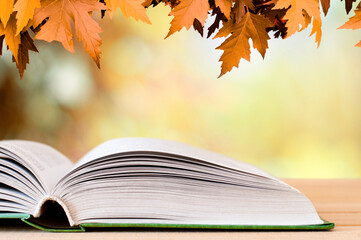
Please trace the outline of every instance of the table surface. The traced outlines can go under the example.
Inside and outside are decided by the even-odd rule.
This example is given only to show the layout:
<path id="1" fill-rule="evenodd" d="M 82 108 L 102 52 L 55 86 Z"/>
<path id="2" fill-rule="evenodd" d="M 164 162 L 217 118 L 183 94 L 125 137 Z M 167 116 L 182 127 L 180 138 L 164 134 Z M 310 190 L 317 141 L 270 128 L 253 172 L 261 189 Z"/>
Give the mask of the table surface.
<path id="1" fill-rule="evenodd" d="M 139 239 L 205 239 L 209 240 L 213 239 L 226 240 L 239 239 L 276 239 L 280 240 L 285 239 L 289 240 L 304 239 L 361 239 L 361 179 L 319 179 L 315 180 L 311 179 L 286 179 L 284 181 L 298 189 L 306 195 L 312 201 L 320 216 L 325 219 L 336 224 L 336 226 L 333 230 L 325 231 L 204 231 L 144 230 L 137 230 L 127 231 L 123 229 L 82 233 L 55 233 L 43 232 L 26 225 L 20 222 L 16 223 L 7 223 L 0 225 L 0 239 L 34 239 L 38 240 L 45 239 L 120 239 L 125 240 L 130 239 L 134 240 Z"/>

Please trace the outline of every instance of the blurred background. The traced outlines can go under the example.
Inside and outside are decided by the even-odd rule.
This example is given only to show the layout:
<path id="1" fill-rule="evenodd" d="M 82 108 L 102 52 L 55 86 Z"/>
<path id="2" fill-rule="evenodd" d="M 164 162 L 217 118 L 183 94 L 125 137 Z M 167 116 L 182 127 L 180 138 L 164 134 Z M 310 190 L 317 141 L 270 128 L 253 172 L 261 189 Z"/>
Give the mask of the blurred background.
<path id="1" fill-rule="evenodd" d="M 218 60 L 222 52 L 214 49 L 223 41 L 201 38 L 193 29 L 177 33 L 165 40 L 171 18 L 167 15 L 170 8 L 163 6 L 147 9 L 152 25 L 125 19 L 119 8 L 112 20 L 107 16 L 99 22 L 104 31 L 101 35 L 103 41 L 100 71 L 78 43 L 75 55 L 68 52 L 57 43 L 36 42 L 39 53 L 30 53 L 30 63 L 21 81 L 14 65 L 11 61 L 11 54 L 4 48 L 4 55 L 0 59 L 0 139 L 25 139 L 43 142 L 56 148 L 75 161 L 96 145 L 113 138 L 130 137 L 152 137 L 176 140 L 214 151 L 258 166 L 279 177 L 342 178 L 361 177 L 361 49 L 353 47 L 361 38 L 361 31 L 335 30 L 349 18 L 345 15 L 344 2 L 332 1 L 331 9 L 323 22 L 323 36 L 319 49 L 314 42 L 314 36 L 309 38 L 310 28 L 285 40 L 273 39 L 269 41 L 269 49 L 264 60 L 257 51 L 252 51 L 251 64 L 242 59 L 239 68 L 217 80 L 221 65 Z"/>

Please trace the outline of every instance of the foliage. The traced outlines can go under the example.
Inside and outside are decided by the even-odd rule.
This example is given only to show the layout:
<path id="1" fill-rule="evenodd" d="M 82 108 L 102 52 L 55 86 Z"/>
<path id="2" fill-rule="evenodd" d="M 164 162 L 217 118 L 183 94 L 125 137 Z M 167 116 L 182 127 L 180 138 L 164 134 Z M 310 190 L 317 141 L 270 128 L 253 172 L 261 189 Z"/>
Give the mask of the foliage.
<path id="1" fill-rule="evenodd" d="M 0 0 L 0 55 L 4 40 L 8 48 L 12 53 L 21 77 L 29 60 L 29 50 L 38 52 L 33 40 L 58 41 L 70 52 L 74 52 L 73 42 L 75 37 L 78 41 L 83 42 L 84 48 L 94 60 L 98 67 L 100 67 L 100 50 L 101 40 L 98 34 L 102 31 L 99 25 L 91 16 L 94 11 L 101 11 L 103 17 L 107 12 L 111 17 L 116 9 L 120 8 L 124 15 L 146 23 L 151 23 L 146 14 L 146 8 L 155 7 L 160 4 L 167 4 L 171 9 L 169 15 L 173 17 L 167 37 L 184 28 L 188 30 L 192 27 L 202 35 L 207 31 L 208 38 L 214 34 L 214 38 L 225 37 L 224 41 L 217 49 L 224 50 L 220 60 L 222 64 L 220 77 L 238 66 L 241 59 L 250 60 L 250 48 L 249 39 L 264 58 L 268 45 L 269 36 L 272 31 L 275 38 L 286 38 L 305 29 L 312 23 L 311 36 L 315 34 L 315 40 L 318 46 L 322 40 L 320 4 L 326 17 L 330 4 L 330 0 L 99 0 Z M 361 29 L 361 1 L 355 9 L 355 14 L 340 29 Z M 356 0 L 345 0 L 345 8 L 348 14 L 351 10 Z M 213 23 L 206 29 L 205 23 L 209 16 L 213 16 Z M 361 41 L 356 46 L 361 48 Z"/>

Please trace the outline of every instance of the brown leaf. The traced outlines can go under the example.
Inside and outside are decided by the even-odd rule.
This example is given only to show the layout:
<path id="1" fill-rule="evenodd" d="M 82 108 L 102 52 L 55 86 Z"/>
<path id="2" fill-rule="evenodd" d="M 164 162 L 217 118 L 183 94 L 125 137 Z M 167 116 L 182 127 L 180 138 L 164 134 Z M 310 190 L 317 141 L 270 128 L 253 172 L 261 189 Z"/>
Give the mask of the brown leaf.
<path id="1" fill-rule="evenodd" d="M 143 6 L 146 8 L 150 7 L 152 4 L 153 6 L 154 7 L 159 4 L 161 0 L 146 0 L 142 3 L 142 7 Z"/>
<path id="2" fill-rule="evenodd" d="M 236 23 L 239 23 L 242 19 L 245 14 L 246 13 L 245 8 L 250 8 L 248 9 L 254 10 L 255 8 L 254 4 L 253 4 L 252 0 L 236 0 L 234 6 L 232 10 L 234 17 Z"/>
<path id="3" fill-rule="evenodd" d="M 346 12 L 348 15 L 350 11 L 351 11 L 353 3 L 357 1 L 355 0 L 345 0 L 345 6 Z M 344 0 L 340 0 L 342 1 Z"/>
<path id="4" fill-rule="evenodd" d="M 33 40 L 27 31 L 21 33 L 21 44 L 19 45 L 18 60 L 19 61 L 15 61 L 15 59 L 13 56 L 13 62 L 16 62 L 17 67 L 19 71 L 20 77 L 21 79 L 23 76 L 23 74 L 26 68 L 26 64 L 30 63 L 29 62 L 29 50 L 33 51 L 38 52 Z"/>
<path id="5" fill-rule="evenodd" d="M 209 38 L 215 31 L 215 30 L 219 28 L 221 20 L 223 22 L 227 21 L 224 15 L 220 10 L 219 7 L 216 7 L 213 11 L 212 15 L 216 15 L 215 21 L 213 23 L 208 29 L 207 38 Z"/>
<path id="6" fill-rule="evenodd" d="M 5 35 L 1 35 L 0 38 L 0 57 L 2 54 L 3 43 Z"/>
<path id="7" fill-rule="evenodd" d="M 249 12 L 247 12 L 242 19 L 240 23 L 236 24 L 230 37 L 226 39 L 224 43 L 223 43 L 217 48 L 224 51 L 220 59 L 223 63 L 221 73 L 219 77 L 227 72 L 231 71 L 233 67 L 238 67 L 241 58 L 250 61 L 250 50 L 249 39 L 251 38 L 253 43 L 253 47 L 257 49 L 264 58 L 268 46 L 267 40 L 270 39 L 265 29 L 274 26 L 268 19 L 261 15 L 257 15 Z"/>
<path id="8" fill-rule="evenodd" d="M 232 21 L 228 21 L 224 23 L 223 22 L 223 26 L 217 33 L 213 38 L 213 39 L 217 38 L 226 37 L 233 32 L 233 31 L 235 24 L 234 25 Z"/>
<path id="9" fill-rule="evenodd" d="M 330 0 L 320 0 L 325 17 L 326 16 L 330 7 Z"/>
<path id="10" fill-rule="evenodd" d="M 286 20 L 282 20 L 285 15 L 287 11 L 287 9 L 273 9 L 277 0 L 269 0 L 271 1 L 263 0 L 256 0 L 254 1 L 255 7 L 255 12 L 265 16 L 267 18 L 274 24 L 274 27 L 270 28 L 266 28 L 267 32 L 271 31 L 275 31 L 274 36 L 276 38 L 280 37 L 285 38 L 287 34 L 287 29 L 285 25 L 286 24 Z"/>
<path id="11" fill-rule="evenodd" d="M 200 23 L 198 19 L 195 18 L 193 23 L 193 27 L 196 31 L 200 33 L 201 37 L 203 37 L 203 27 L 201 23 Z"/>

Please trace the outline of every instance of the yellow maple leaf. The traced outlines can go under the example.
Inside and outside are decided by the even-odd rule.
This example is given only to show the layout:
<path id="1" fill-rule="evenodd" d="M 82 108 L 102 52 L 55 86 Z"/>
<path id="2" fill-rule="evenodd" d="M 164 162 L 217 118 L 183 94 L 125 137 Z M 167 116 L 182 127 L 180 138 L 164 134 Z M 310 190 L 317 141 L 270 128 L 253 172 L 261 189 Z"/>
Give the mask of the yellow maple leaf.
<path id="1" fill-rule="evenodd" d="M 146 14 L 146 8 L 142 4 L 146 1 L 144 0 L 105 0 L 106 5 L 108 6 L 110 11 L 110 15 L 112 16 L 115 10 L 119 7 L 125 16 L 126 18 L 133 17 L 136 21 L 140 20 L 147 23 L 151 23 L 147 15 Z"/>
<path id="2" fill-rule="evenodd" d="M 11 52 L 12 52 L 16 62 L 18 62 L 18 55 L 19 45 L 21 42 L 21 38 L 20 34 L 16 34 L 16 21 L 15 17 L 16 13 L 14 11 L 10 16 L 5 28 L 0 22 L 0 36 L 3 35 L 5 35 L 5 42 Z"/>
<path id="3" fill-rule="evenodd" d="M 358 7 L 355 11 L 355 15 L 349 18 L 349 19 L 345 24 L 338 28 L 339 29 L 350 29 L 354 30 L 359 29 L 361 28 L 361 5 L 360 3 L 360 8 Z M 359 43 L 354 46 L 358 47 L 361 47 L 361 40 Z"/>
<path id="4" fill-rule="evenodd" d="M 221 62 L 222 60 L 221 73 L 219 77 L 227 72 L 231 71 L 233 67 L 238 67 L 241 58 L 250 61 L 250 50 L 249 39 L 251 38 L 253 43 L 253 47 L 257 49 L 261 54 L 264 58 L 268 45 L 267 40 L 270 39 L 266 30 L 269 27 L 273 27 L 273 25 L 268 19 L 263 16 L 247 12 L 244 16 L 240 22 L 233 27 L 231 36 L 226 39 L 217 49 L 223 50 L 224 51 L 220 59 Z"/>
<path id="5" fill-rule="evenodd" d="M 13 11 L 14 0 L 0 0 L 0 20 L 2 23 L 5 28 L 6 26 L 8 21 Z"/>
<path id="6" fill-rule="evenodd" d="M 282 18 L 287 21 L 286 25 L 287 29 L 287 37 L 289 37 L 298 31 L 301 31 L 306 28 L 308 24 L 307 21 L 310 21 L 310 18 L 313 18 L 313 26 L 312 31 L 310 36 L 316 33 L 316 42 L 319 46 L 321 39 L 322 34 L 321 25 L 322 25 L 320 13 L 319 0 L 278 0 L 273 8 L 274 9 L 288 9 L 286 15 Z M 304 10 L 307 14 L 305 17 Z"/>
<path id="7" fill-rule="evenodd" d="M 166 38 L 176 32 L 181 30 L 184 26 L 188 30 L 193 25 L 194 19 L 197 19 L 203 27 L 208 15 L 208 11 L 210 8 L 208 0 L 183 0 L 171 11 L 170 15 L 174 16 L 171 22 L 171 26 Z"/>
<path id="8" fill-rule="evenodd" d="M 32 19 L 34 14 L 34 10 L 41 7 L 40 0 L 17 0 L 17 1 L 14 6 L 14 11 L 18 12 L 16 13 L 17 23 L 16 34 L 18 34 L 28 25 L 28 21 Z"/>
<path id="9" fill-rule="evenodd" d="M 41 39 L 49 42 L 54 41 L 59 41 L 69 51 L 74 53 L 73 40 L 73 35 L 71 27 L 71 21 L 73 21 L 76 35 L 78 41 L 82 41 L 85 49 L 95 61 L 98 67 L 100 66 L 100 50 L 101 40 L 98 34 L 102 31 L 98 23 L 91 18 L 90 14 L 92 11 L 106 9 L 105 5 L 96 0 L 46 0 L 42 2 L 42 7 L 36 10 L 33 21 L 34 22 L 33 26 L 35 27 L 39 25 L 44 19 L 48 18 L 47 22 L 41 27 L 40 31 L 36 34 L 35 39 Z"/>

